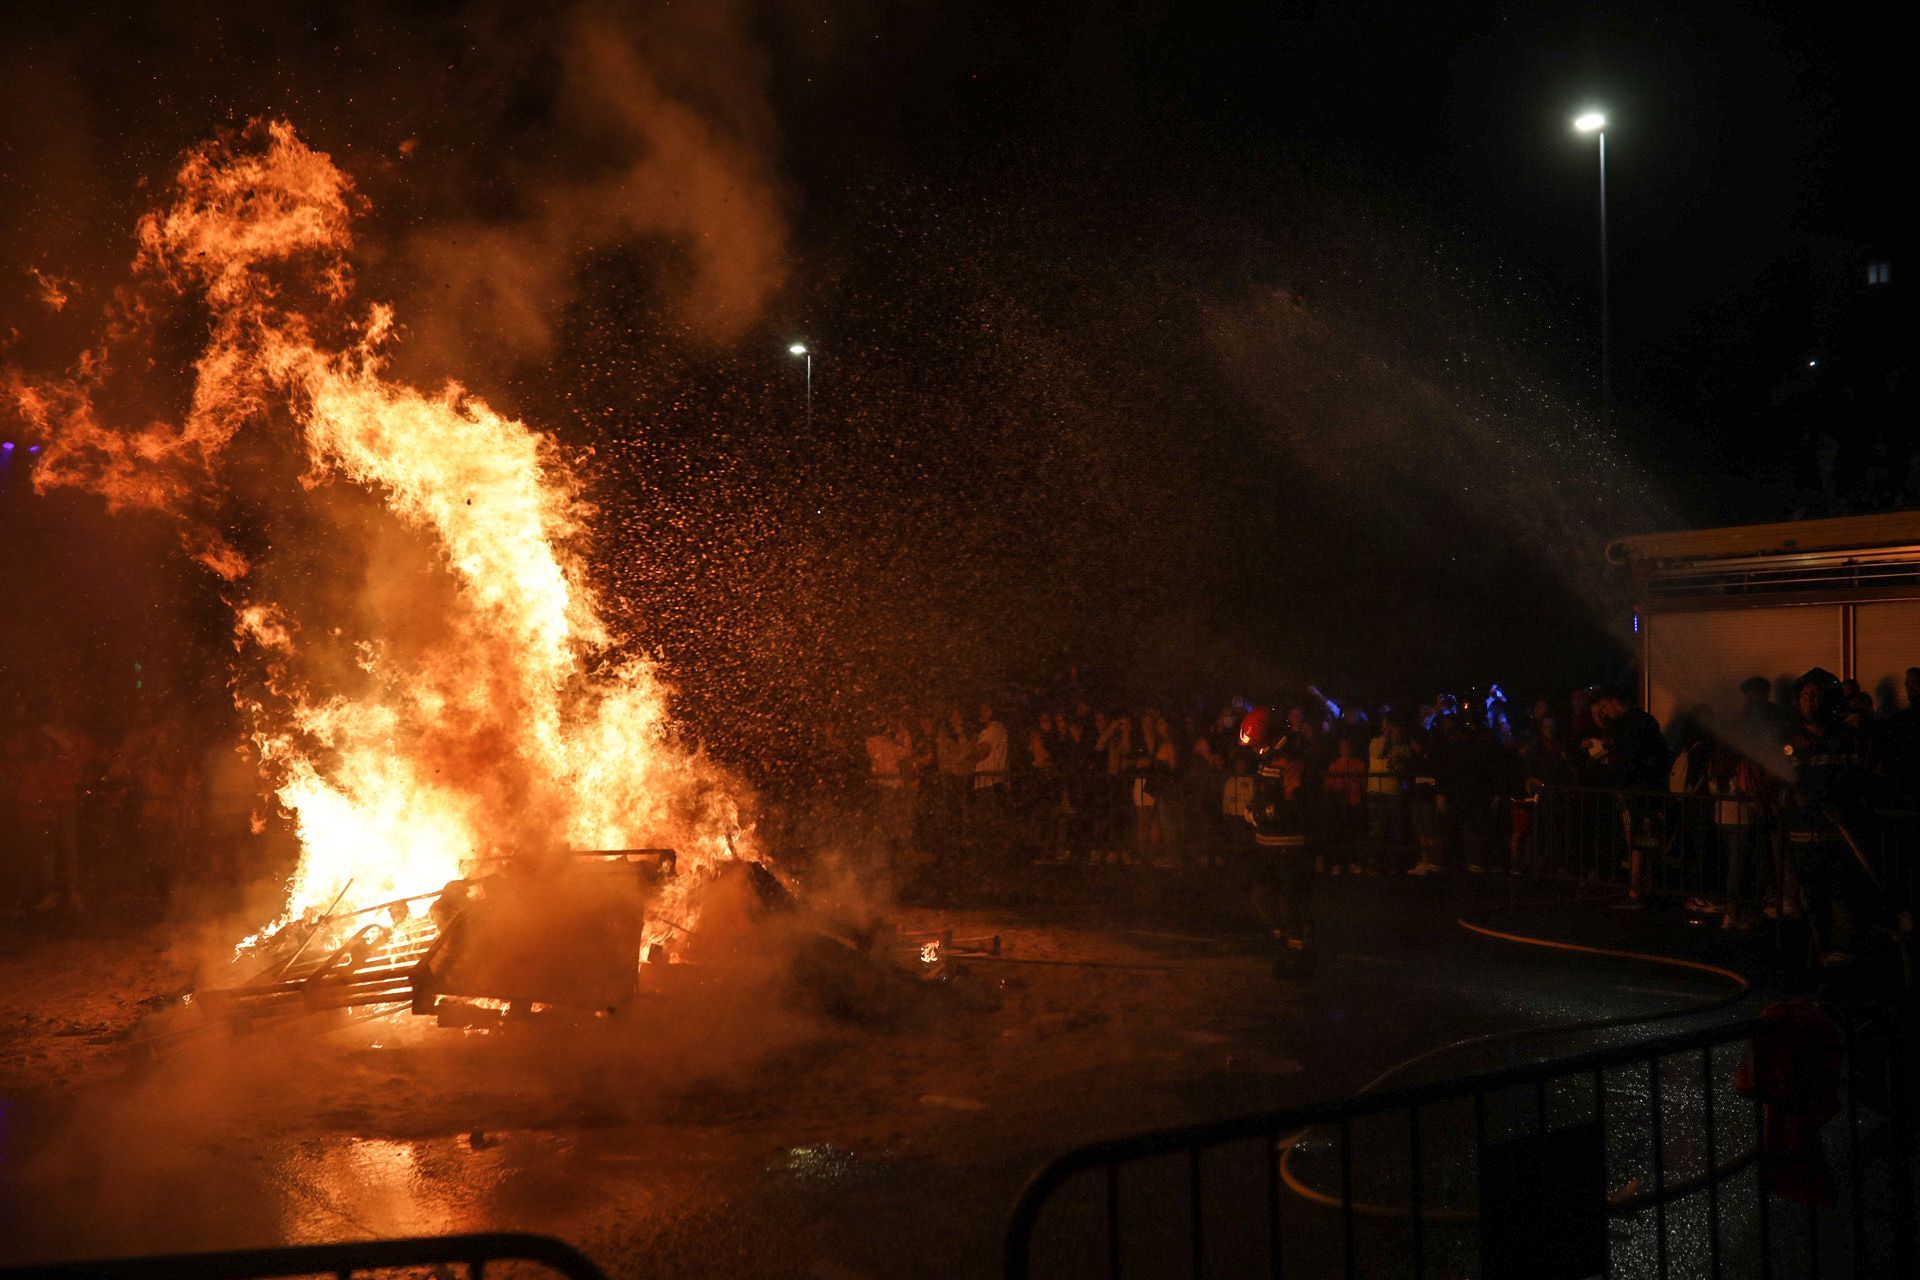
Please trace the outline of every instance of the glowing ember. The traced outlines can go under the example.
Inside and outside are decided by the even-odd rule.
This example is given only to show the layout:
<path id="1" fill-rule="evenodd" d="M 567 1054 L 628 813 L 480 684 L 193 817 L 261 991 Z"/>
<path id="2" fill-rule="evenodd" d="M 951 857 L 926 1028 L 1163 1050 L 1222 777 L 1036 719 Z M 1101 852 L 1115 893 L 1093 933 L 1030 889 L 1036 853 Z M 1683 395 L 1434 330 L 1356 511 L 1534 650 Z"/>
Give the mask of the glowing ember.
<path id="1" fill-rule="evenodd" d="M 931 965 L 939 960 L 939 941 L 931 941 L 922 945 L 920 949 L 920 959 L 923 964 Z"/>
<path id="2" fill-rule="evenodd" d="M 134 275 L 102 343 L 66 382 L 12 384 L 19 410 L 49 439 L 36 483 L 82 487 L 102 494 L 111 508 L 159 511 L 177 520 L 186 547 L 224 582 L 235 616 L 236 698 L 303 849 L 285 901 L 288 916 L 326 906 L 351 883 L 350 907 L 430 891 L 461 874 L 476 856 L 503 849 L 677 847 L 683 872 L 723 859 L 743 836 L 742 787 L 673 737 L 663 688 L 649 662 L 625 654 L 605 626 L 584 569 L 587 515 L 576 479 L 555 441 L 450 384 L 431 394 L 386 376 L 396 325 L 389 307 L 354 303 L 350 225 L 361 204 L 345 174 L 278 121 L 197 148 L 180 167 L 169 206 L 140 221 Z M 259 487 L 258 450 L 234 447 L 275 434 L 297 446 L 306 474 L 275 496 L 351 553 L 341 581 L 295 587 L 279 560 L 312 548 L 243 553 L 217 497 Z M 180 420 L 130 427 L 102 421 L 117 346 L 158 325 L 160 311 L 197 300 L 211 319 Z"/>

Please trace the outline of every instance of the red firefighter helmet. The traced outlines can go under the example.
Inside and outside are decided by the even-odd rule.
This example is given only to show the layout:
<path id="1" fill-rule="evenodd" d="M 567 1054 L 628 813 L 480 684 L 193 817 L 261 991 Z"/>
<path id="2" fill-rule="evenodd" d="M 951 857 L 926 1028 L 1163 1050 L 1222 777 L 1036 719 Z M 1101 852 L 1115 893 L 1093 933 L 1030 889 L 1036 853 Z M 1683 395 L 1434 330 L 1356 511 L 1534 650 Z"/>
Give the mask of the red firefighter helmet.
<path id="1" fill-rule="evenodd" d="M 1254 707 L 1242 720 L 1238 735 L 1240 743 L 1257 751 L 1265 749 L 1271 739 L 1275 728 L 1273 713 L 1265 707 Z"/>

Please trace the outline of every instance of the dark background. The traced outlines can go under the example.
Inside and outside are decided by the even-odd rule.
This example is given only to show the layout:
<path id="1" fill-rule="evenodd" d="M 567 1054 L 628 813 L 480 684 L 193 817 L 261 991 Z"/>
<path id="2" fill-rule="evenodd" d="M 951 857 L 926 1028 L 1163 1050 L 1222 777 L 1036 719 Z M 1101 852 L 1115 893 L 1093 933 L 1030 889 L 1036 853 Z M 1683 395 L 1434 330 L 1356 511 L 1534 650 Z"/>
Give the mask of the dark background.
<path id="1" fill-rule="evenodd" d="M 877 712 L 1065 679 L 1111 699 L 1322 686 L 1383 694 L 1471 682 L 1558 688 L 1619 671 L 1625 588 L 1601 563 L 1604 541 L 1634 530 L 1837 510 L 1879 456 L 1903 478 L 1904 363 L 1885 290 L 1863 300 L 1858 265 L 1892 253 L 1892 42 L 1862 24 L 1799 6 L 1276 4 L 840 4 L 812 6 L 450 6 L 140 7 L 110 16 L 9 9 L 0 122 L 0 365 L 44 376 L 74 360 L 131 255 L 131 229 L 189 145 L 256 115 L 283 115 L 352 174 L 371 206 L 358 243 L 363 298 L 394 298 L 409 329 L 401 374 L 459 381 L 580 449 L 600 510 L 596 563 L 610 607 L 675 674 L 688 720 L 730 755 L 776 754 L 829 720 L 858 731 Z M 0 474 L 9 563 L 0 656 L 21 688 L 81 679 L 111 692 L 145 653 L 173 691 L 218 688 L 219 601 L 152 522 L 107 526 L 84 496 L 31 497 L 25 437 Z M 1568 121 L 1589 104 L 1609 112 L 1615 411 L 1598 413 L 1595 149 Z M 1840 447 L 1840 478 L 1823 487 L 1814 458 L 1822 431 Z M 624 50 L 632 83 L 608 87 L 595 53 Z M 817 351 L 810 419 L 793 339 Z M 176 387 L 157 378 L 152 415 L 177 413 Z M 54 311 L 28 268 L 65 283 Z"/>

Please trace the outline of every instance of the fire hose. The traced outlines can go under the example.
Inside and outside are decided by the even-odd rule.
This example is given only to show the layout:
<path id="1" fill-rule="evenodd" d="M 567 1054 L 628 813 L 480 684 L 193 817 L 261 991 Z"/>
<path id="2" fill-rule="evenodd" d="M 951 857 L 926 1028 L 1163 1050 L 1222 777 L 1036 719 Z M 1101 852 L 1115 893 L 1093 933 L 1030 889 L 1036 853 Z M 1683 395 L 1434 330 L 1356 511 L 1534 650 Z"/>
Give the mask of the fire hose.
<path id="1" fill-rule="evenodd" d="M 1416 1068 L 1452 1055 L 1491 1045 L 1539 1037 L 1561 1036 L 1702 1014 L 1724 1008 L 1742 999 L 1751 988 L 1746 978 L 1733 970 L 1703 962 L 1645 952 L 1589 945 L 1501 930 L 1460 916 L 1455 924 L 1471 933 L 1496 940 L 1557 951 L 1652 964 L 1706 975 L 1729 984 L 1726 990 L 1673 1009 L 1583 1019 L 1483 1033 L 1451 1041 L 1395 1063 L 1362 1085 L 1355 1095 L 1368 1094 Z M 1292 1167 L 1294 1154 L 1310 1127 L 1279 1140 L 1282 1152 L 1278 1166 L 1281 1180 L 1293 1194 L 1315 1205 L 1373 1218 L 1405 1220 L 1414 1216 L 1405 1206 L 1347 1199 L 1318 1190 Z M 1632 1212 L 1654 1196 L 1652 1191 L 1627 1189 L 1608 1197 L 1612 1213 Z M 1697 1181 L 1722 1177 L 1739 1169 L 1758 1153 L 1751 1148 L 1704 1172 Z M 1435 1209 L 1422 1212 L 1422 1218 L 1439 1222 L 1472 1222 L 1480 1215 L 1473 1209 Z M 1574 905 L 1611 899 L 1583 898 L 1557 903 L 1524 905 Z M 1663 1190 L 1668 1197 L 1692 1188 L 1674 1182 Z"/>

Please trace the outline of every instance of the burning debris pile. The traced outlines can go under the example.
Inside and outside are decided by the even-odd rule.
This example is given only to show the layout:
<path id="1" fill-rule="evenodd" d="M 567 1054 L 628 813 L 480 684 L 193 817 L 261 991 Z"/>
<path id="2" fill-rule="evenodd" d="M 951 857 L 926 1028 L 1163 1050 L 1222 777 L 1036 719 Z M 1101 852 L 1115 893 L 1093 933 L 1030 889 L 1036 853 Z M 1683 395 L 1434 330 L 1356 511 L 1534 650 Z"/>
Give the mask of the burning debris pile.
<path id="1" fill-rule="evenodd" d="M 328 911 L 279 932 L 253 950 L 249 977 L 187 994 L 135 1043 L 143 1054 L 160 1054 L 207 1033 L 241 1034 L 317 1017 L 329 1028 L 358 1017 L 404 1012 L 430 1017 L 441 1027 L 482 1031 L 539 1019 L 580 1021 L 622 1018 L 697 988 L 746 948 L 777 948 L 792 977 L 835 1014 L 861 1016 L 876 1006 L 875 985 L 944 981 L 950 974 L 943 951 L 986 950 L 944 935 L 901 934 L 876 921 L 839 920 L 808 910 L 764 864 L 739 859 L 710 873 L 709 891 L 718 901 L 714 926 L 701 932 L 652 914 L 669 897 L 678 859 L 669 849 L 582 853 L 534 862 L 509 861 L 431 892 L 357 909 Z M 647 941 L 665 925 L 667 941 Z"/>
<path id="2" fill-rule="evenodd" d="M 389 307 L 355 302 L 352 226 L 363 205 L 347 176 L 284 122 L 257 123 L 187 154 L 164 206 L 140 220 L 131 281 L 116 294 L 99 341 L 62 380 L 8 379 L 13 406 L 45 446 L 36 484 L 97 492 L 111 509 L 167 518 L 232 610 L 234 699 L 278 810 L 291 820 L 301 851 L 278 912 L 237 949 L 256 977 L 220 999 L 262 1014 L 325 990 L 327 1000 L 376 1005 L 375 996 L 423 997 L 402 969 L 444 959 L 461 936 L 449 883 L 491 895 L 507 873 L 488 869 L 512 850 L 674 848 L 678 872 L 646 886 L 655 908 L 686 925 L 699 911 L 686 894 L 729 858 L 754 855 L 747 789 L 676 734 L 654 666 L 608 629 L 586 569 L 589 510 L 575 471 L 553 438 L 500 413 L 453 382 L 432 393 L 389 378 L 386 359 L 401 333 Z"/>

